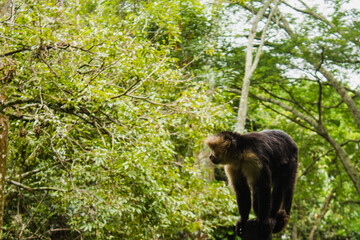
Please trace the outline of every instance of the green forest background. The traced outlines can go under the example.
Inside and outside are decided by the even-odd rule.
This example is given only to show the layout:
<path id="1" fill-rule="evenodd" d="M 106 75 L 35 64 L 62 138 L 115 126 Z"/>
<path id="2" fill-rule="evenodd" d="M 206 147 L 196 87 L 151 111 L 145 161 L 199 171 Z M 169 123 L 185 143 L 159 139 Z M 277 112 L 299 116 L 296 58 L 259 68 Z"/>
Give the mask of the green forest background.
<path id="1" fill-rule="evenodd" d="M 252 20 L 262 5 L 262 1 L 140 0 L 2 0 L 0 4 L 0 123 L 0 150 L 8 149 L 0 158 L 2 239 L 234 239 L 234 226 L 238 216 L 235 195 L 229 190 L 221 168 L 215 168 L 207 161 L 208 151 L 202 143 L 207 136 L 222 130 L 234 130 L 244 74 L 246 48 Z M 274 235 L 273 239 L 360 239 L 360 79 L 360 10 L 345 7 L 346 0 L 326 0 L 326 12 L 301 0 L 279 1 L 271 17 L 262 54 L 257 67 L 251 79 L 246 126 L 247 131 L 259 131 L 265 129 L 282 129 L 294 138 L 300 149 L 297 183 L 290 223 L 284 232 Z M 254 53 L 259 45 L 261 31 L 259 27 L 255 38 Z M 265 23 L 273 5 L 265 11 L 260 25 Z"/>

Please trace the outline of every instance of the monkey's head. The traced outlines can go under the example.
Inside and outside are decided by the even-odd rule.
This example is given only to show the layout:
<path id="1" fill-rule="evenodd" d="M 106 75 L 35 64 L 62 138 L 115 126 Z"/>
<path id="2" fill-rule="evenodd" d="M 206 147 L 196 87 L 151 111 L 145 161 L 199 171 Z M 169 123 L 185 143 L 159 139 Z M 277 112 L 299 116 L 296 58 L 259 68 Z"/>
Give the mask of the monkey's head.
<path id="1" fill-rule="evenodd" d="M 210 160 L 215 164 L 226 164 L 230 162 L 231 161 L 230 157 L 228 157 L 232 155 L 227 153 L 229 153 L 229 149 L 231 149 L 235 143 L 235 139 L 230 133 L 226 132 L 222 132 L 218 134 L 213 136 L 209 136 L 205 141 L 205 145 L 206 145 L 211 149 L 211 153 L 209 157 Z"/>

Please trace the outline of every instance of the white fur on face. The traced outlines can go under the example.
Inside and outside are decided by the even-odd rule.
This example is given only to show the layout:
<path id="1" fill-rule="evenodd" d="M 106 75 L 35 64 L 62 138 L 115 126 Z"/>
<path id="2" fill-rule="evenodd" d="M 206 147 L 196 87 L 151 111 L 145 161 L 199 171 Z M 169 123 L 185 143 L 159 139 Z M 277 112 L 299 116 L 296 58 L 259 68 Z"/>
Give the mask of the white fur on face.
<path id="1" fill-rule="evenodd" d="M 223 143 L 224 141 L 222 137 L 218 136 L 214 135 L 216 136 L 211 136 L 207 137 L 207 139 L 205 141 L 205 146 L 206 144 L 209 148 L 214 149 L 214 147 Z"/>

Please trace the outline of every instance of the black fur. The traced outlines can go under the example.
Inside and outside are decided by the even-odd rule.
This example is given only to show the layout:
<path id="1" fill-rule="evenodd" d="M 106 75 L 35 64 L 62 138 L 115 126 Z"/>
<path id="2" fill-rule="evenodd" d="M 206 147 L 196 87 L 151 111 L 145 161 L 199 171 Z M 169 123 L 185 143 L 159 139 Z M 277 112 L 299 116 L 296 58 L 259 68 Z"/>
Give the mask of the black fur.
<path id="1" fill-rule="evenodd" d="M 246 226 L 251 206 L 251 191 L 252 193 L 252 203 L 254 212 L 257 217 L 261 239 L 271 239 L 271 232 L 275 233 L 280 231 L 285 227 L 289 220 L 290 213 L 295 185 L 298 160 L 298 147 L 291 137 L 284 132 L 279 130 L 264 130 L 266 131 L 248 133 L 241 135 L 234 132 L 221 132 L 214 136 L 208 137 L 205 143 L 213 151 L 209 159 L 216 164 L 224 164 L 227 175 L 229 179 L 229 183 L 235 190 L 238 205 L 239 213 L 241 217 L 236 226 L 237 234 L 241 236 Z"/>

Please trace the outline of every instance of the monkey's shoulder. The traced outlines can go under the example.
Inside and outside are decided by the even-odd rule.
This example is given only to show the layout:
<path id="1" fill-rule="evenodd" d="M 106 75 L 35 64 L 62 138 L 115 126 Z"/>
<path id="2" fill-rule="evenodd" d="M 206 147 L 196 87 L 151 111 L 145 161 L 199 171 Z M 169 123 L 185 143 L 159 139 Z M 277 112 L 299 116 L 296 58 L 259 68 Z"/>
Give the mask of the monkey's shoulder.
<path id="1" fill-rule="evenodd" d="M 232 163 L 226 166 L 225 165 L 225 170 L 228 176 L 229 176 L 233 179 L 235 179 L 239 177 L 245 177 L 250 184 L 254 182 L 258 178 L 262 168 L 262 163 L 260 159 L 258 157 L 256 153 L 255 153 L 250 149 L 246 149 L 240 154 L 238 156 Z"/>
<path id="2" fill-rule="evenodd" d="M 247 179 L 249 183 L 251 183 L 255 181 L 258 177 L 261 171 L 262 167 L 262 163 L 257 154 L 255 153 L 251 150 L 245 150 L 241 156 L 240 163 L 240 168 L 242 173 Z"/>

